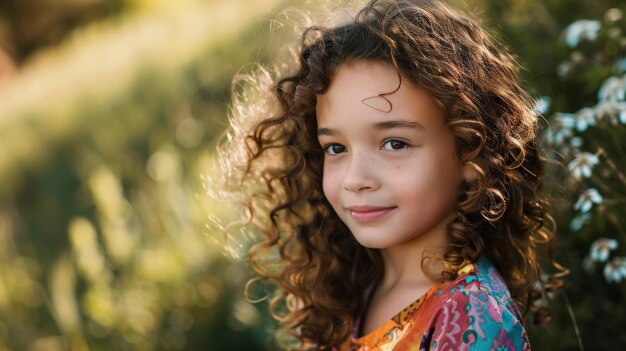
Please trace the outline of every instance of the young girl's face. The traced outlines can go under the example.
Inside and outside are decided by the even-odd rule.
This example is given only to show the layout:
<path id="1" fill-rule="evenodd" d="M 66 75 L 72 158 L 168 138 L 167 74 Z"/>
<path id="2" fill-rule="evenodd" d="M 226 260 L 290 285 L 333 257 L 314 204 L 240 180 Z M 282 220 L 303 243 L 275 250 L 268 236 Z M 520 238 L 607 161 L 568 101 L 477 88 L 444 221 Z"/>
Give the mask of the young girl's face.
<path id="1" fill-rule="evenodd" d="M 453 213 L 458 187 L 462 179 L 462 169 L 455 153 L 454 136 L 444 122 L 442 110 L 428 91 L 415 85 L 403 77 L 398 91 L 386 96 L 393 108 L 389 111 L 387 102 L 377 94 L 392 92 L 398 87 L 399 77 L 393 66 L 369 61 L 357 61 L 341 65 L 333 77 L 329 89 L 318 97 L 316 106 L 319 141 L 325 152 L 323 179 L 324 193 L 337 214 L 363 246 L 382 249 L 414 240 L 434 241 L 439 243 L 446 238 L 445 228 Z"/>

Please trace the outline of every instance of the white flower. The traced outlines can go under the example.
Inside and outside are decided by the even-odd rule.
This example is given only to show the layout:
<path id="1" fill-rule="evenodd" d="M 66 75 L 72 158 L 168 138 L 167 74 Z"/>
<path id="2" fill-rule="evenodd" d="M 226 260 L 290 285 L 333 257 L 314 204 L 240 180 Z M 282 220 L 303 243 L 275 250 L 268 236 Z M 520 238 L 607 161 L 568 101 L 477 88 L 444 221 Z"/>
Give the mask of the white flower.
<path id="1" fill-rule="evenodd" d="M 556 292 L 549 291 L 545 288 L 546 283 L 550 281 L 550 276 L 547 274 L 542 272 L 539 279 L 533 283 L 533 290 L 541 291 L 541 297 L 533 303 L 535 304 L 533 305 L 548 306 L 550 301 L 554 298 Z"/>
<path id="2" fill-rule="evenodd" d="M 536 114 L 545 114 L 549 109 L 551 104 L 551 100 L 550 97 L 546 96 L 542 96 L 534 101 L 534 105 L 533 110 L 534 110 Z"/>
<path id="3" fill-rule="evenodd" d="M 626 82 L 625 77 L 618 78 L 613 76 L 611 76 L 603 82 L 601 87 L 598 92 L 598 99 L 601 101 L 623 101 L 626 97 Z"/>
<path id="4" fill-rule="evenodd" d="M 603 262 L 607 261 L 610 251 L 617 249 L 618 244 L 617 240 L 608 238 L 599 238 L 592 243 L 590 248 L 590 252 L 589 256 L 592 261 L 599 262 Z"/>
<path id="5" fill-rule="evenodd" d="M 603 198 L 595 188 L 591 188 L 584 191 L 580 196 L 574 205 L 574 209 L 579 210 L 583 213 L 589 212 L 595 202 L 595 204 L 600 204 L 603 202 Z"/>
<path id="6" fill-rule="evenodd" d="M 554 145 L 558 145 L 562 144 L 564 140 L 572 136 L 572 130 L 575 124 L 576 115 L 569 113 L 556 113 L 553 118 L 549 128 L 546 131 L 545 139 L 550 143 Z"/>
<path id="7" fill-rule="evenodd" d="M 626 257 L 614 257 L 611 261 L 607 262 L 604 268 L 604 275 L 606 280 L 610 283 L 617 283 L 623 279 L 626 279 Z"/>
<path id="8" fill-rule="evenodd" d="M 571 221 L 570 225 L 570 229 L 575 232 L 576 231 L 580 230 L 584 224 L 588 223 L 591 219 L 591 214 L 589 213 L 580 213 Z"/>
<path id="9" fill-rule="evenodd" d="M 585 131 L 588 127 L 596 124 L 596 120 L 595 111 L 591 108 L 586 107 L 579 110 L 576 114 L 576 129 L 580 132 Z"/>
<path id="10" fill-rule="evenodd" d="M 565 78 L 569 73 L 572 69 L 573 65 L 571 62 L 563 61 L 565 62 L 561 62 L 557 67 L 557 75 L 561 78 Z"/>
<path id="11" fill-rule="evenodd" d="M 619 72 L 626 72 L 626 57 L 624 57 L 622 58 L 616 62 L 616 67 Z"/>
<path id="12" fill-rule="evenodd" d="M 545 137 L 548 142 L 553 145 L 561 145 L 565 139 L 570 138 L 572 135 L 572 130 L 563 128 L 558 129 L 554 128 L 550 128 L 546 130 L 546 132 Z"/>
<path id="13" fill-rule="evenodd" d="M 556 113 L 554 118 L 561 127 L 567 129 L 572 129 L 575 125 L 575 123 L 576 115 L 571 113 Z"/>
<path id="14" fill-rule="evenodd" d="M 600 28 L 600 22 L 593 20 L 578 20 L 569 25 L 565 30 L 565 41 L 568 46 L 572 48 L 577 46 L 581 40 L 588 40 L 592 41 L 596 39 L 598 32 Z"/>
<path id="15" fill-rule="evenodd" d="M 595 268 L 595 264 L 593 260 L 587 255 L 583 259 L 582 265 L 586 272 L 590 274 L 594 272 Z"/>
<path id="16" fill-rule="evenodd" d="M 596 110 L 596 115 L 598 119 L 603 118 L 601 119 L 607 118 L 612 124 L 617 125 L 619 121 L 624 124 L 626 123 L 626 116 L 622 116 L 626 113 L 626 102 L 608 100 L 598 103 L 595 108 Z"/>
<path id="17" fill-rule="evenodd" d="M 584 143 L 584 139 L 578 136 L 576 137 L 571 138 L 570 143 L 571 146 L 576 149 L 580 148 L 583 144 Z"/>
<path id="18" fill-rule="evenodd" d="M 591 174 L 591 169 L 599 162 L 599 158 L 595 155 L 587 152 L 582 152 L 577 155 L 575 159 L 568 164 L 568 168 L 572 173 L 575 178 L 579 179 L 582 177 L 590 178 Z"/>
<path id="19" fill-rule="evenodd" d="M 621 10 L 617 8 L 611 8 L 605 12 L 605 21 L 608 23 L 612 23 L 617 21 L 623 18 L 623 14 Z"/>

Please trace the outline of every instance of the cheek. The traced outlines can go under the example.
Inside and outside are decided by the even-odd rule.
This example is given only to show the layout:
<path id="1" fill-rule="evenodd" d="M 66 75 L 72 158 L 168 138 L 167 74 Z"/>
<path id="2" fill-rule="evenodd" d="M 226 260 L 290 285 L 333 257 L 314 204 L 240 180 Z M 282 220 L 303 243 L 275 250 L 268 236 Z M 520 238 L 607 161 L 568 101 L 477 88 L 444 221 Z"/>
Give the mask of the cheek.
<path id="1" fill-rule="evenodd" d="M 337 173 L 328 167 L 324 167 L 323 176 L 323 191 L 325 196 L 334 207 L 339 193 L 340 183 L 340 178 Z"/>
<path id="2" fill-rule="evenodd" d="M 455 200 L 457 188 L 460 183 L 460 169 L 456 167 L 454 159 L 448 159 L 438 155 L 434 155 L 428 158 L 423 158 L 419 164 L 412 167 L 407 167 L 406 172 L 403 166 L 400 171 L 396 172 L 391 185 L 395 187 L 397 193 L 406 201 L 412 203 L 416 206 L 422 207 L 426 203 L 441 205 L 445 203 L 446 205 Z"/>
<path id="3" fill-rule="evenodd" d="M 456 201 L 458 188 L 460 184 L 461 174 L 461 170 L 457 167 L 454 159 L 450 159 L 448 164 L 440 165 L 441 166 L 436 174 L 431 174 L 431 189 L 433 197 L 437 197 L 440 202 L 444 204 L 453 205 Z"/>

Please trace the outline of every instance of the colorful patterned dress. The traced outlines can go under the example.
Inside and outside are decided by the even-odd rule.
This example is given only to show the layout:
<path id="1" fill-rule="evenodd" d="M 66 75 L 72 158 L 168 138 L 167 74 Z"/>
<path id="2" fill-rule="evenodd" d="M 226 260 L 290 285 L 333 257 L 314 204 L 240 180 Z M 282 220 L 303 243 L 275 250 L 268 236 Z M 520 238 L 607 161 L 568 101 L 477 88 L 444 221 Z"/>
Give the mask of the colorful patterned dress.
<path id="1" fill-rule="evenodd" d="M 414 351 L 429 350 L 492 350 L 496 351 L 531 350 L 523 323 L 523 318 L 512 299 L 503 279 L 489 260 L 483 256 L 475 263 L 469 263 L 459 270 L 459 276 L 453 281 L 438 283 L 417 300 L 375 330 L 364 336 L 360 335 L 362 315 L 355 321 L 355 327 L 351 337 L 342 345 L 341 350 L 373 351 L 378 350 Z M 365 293 L 369 303 L 373 287 Z"/>

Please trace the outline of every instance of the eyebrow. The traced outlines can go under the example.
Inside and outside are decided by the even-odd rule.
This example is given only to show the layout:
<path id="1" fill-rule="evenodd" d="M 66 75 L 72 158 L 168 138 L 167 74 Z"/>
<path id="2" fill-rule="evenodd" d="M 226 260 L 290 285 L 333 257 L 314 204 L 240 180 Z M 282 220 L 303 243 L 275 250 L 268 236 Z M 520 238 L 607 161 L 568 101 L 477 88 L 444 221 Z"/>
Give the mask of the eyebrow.
<path id="1" fill-rule="evenodd" d="M 421 124 L 417 122 L 413 122 L 400 120 L 393 120 L 391 121 L 387 121 L 376 123 L 375 126 L 376 129 L 386 130 L 398 128 L 403 128 L 414 129 L 420 131 L 424 131 L 425 127 Z"/>
<path id="2" fill-rule="evenodd" d="M 416 130 L 420 132 L 425 131 L 426 128 L 421 124 L 417 122 L 413 122 L 400 120 L 393 120 L 391 121 L 387 121 L 379 122 L 374 124 L 374 128 L 381 130 L 387 130 L 399 128 L 411 129 Z M 330 128 L 319 128 L 317 132 L 318 137 L 321 136 L 331 136 L 337 134 L 337 130 Z"/>

